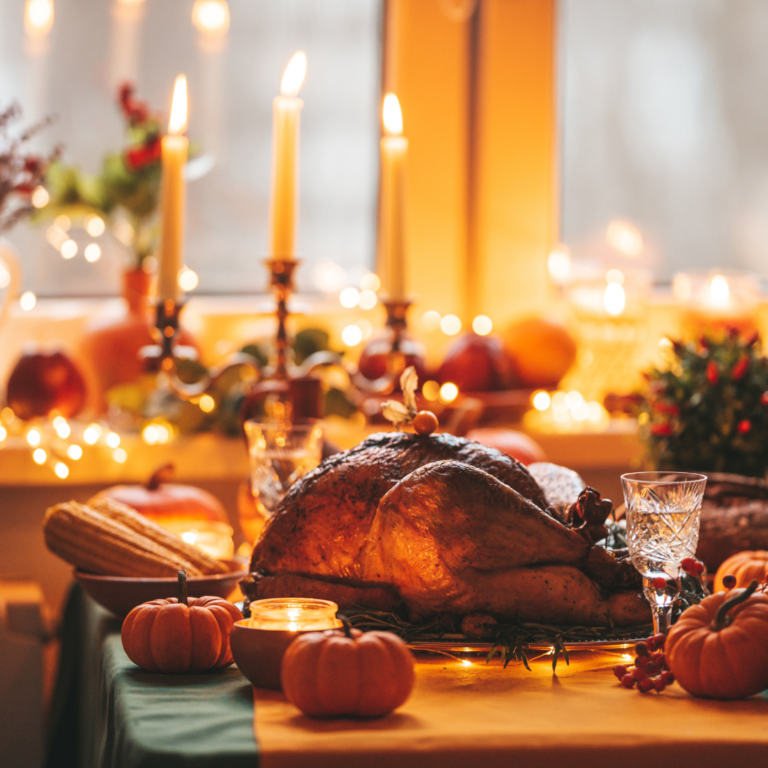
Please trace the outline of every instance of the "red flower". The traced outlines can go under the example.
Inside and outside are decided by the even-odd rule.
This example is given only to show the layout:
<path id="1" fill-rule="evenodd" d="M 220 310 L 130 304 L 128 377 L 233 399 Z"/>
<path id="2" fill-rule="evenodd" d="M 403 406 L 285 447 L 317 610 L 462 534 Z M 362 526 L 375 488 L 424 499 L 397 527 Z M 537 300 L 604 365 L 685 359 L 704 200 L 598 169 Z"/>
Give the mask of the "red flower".
<path id="1" fill-rule="evenodd" d="M 659 423 L 651 425 L 650 431 L 652 435 L 665 437 L 671 435 L 673 430 L 669 423 Z"/>
<path id="2" fill-rule="evenodd" d="M 749 358 L 746 356 L 742 356 L 733 369 L 732 373 L 732 377 L 734 381 L 738 381 L 742 379 L 746 374 L 749 367 Z"/>
<path id="3" fill-rule="evenodd" d="M 752 427 L 750 420 L 744 419 L 739 423 L 737 428 L 739 433 L 742 434 L 748 433 Z"/>
<path id="4" fill-rule="evenodd" d="M 157 136 L 153 136 L 147 144 L 132 148 L 126 151 L 124 157 L 125 163 L 129 170 L 135 171 L 159 161 L 161 157 L 161 142 Z"/>
<path id="5" fill-rule="evenodd" d="M 707 366 L 706 373 L 706 379 L 710 385 L 716 385 L 719 380 L 719 374 L 717 366 L 714 361 L 710 361 Z"/>

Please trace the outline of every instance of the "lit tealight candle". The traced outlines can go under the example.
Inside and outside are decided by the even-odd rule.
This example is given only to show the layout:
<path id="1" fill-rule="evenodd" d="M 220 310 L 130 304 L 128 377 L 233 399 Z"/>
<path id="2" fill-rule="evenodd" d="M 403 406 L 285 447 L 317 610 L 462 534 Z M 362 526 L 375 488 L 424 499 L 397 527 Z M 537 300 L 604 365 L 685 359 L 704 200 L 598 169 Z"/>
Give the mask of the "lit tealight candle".
<path id="1" fill-rule="evenodd" d="M 248 623 L 250 627 L 257 629 L 296 632 L 317 631 L 341 627 L 342 623 L 336 618 L 338 607 L 336 603 L 324 600 L 304 598 L 275 598 L 256 601 L 250 604 L 251 617 Z"/>
<path id="2" fill-rule="evenodd" d="M 234 556 L 233 529 L 225 523 L 216 521 L 181 521 L 165 521 L 161 523 L 163 527 L 179 536 L 183 541 L 196 547 L 213 558 L 221 560 L 228 560 Z"/>
<path id="3" fill-rule="evenodd" d="M 281 84 L 281 95 L 273 100 L 273 152 L 269 255 L 274 259 L 292 259 L 295 254 L 296 215 L 298 186 L 299 122 L 303 101 L 297 97 L 305 78 L 307 63 L 306 53 L 298 51 L 291 59 L 286 68 Z"/>
<path id="4" fill-rule="evenodd" d="M 186 186 L 183 175 L 183 171 L 188 157 L 188 139 L 183 135 L 186 130 L 188 120 L 187 97 L 187 83 L 184 75 L 179 75 L 175 82 L 168 132 L 161 140 L 162 170 L 161 195 L 161 227 L 158 294 L 161 301 L 177 301 L 179 297 L 178 278 L 182 263 Z"/>

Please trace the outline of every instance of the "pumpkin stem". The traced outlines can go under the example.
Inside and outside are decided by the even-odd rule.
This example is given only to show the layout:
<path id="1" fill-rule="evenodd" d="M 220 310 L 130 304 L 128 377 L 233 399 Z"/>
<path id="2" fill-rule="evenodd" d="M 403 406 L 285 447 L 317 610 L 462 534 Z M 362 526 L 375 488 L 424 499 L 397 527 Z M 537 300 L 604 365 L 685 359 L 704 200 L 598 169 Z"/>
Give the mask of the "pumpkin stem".
<path id="1" fill-rule="evenodd" d="M 178 594 L 178 603 L 188 606 L 187 583 L 187 575 L 185 570 L 180 570 L 178 573 L 178 585 L 179 589 Z"/>
<path id="2" fill-rule="evenodd" d="M 170 480 L 175 470 L 174 464 L 169 462 L 161 466 L 154 472 L 145 485 L 146 488 L 151 491 L 157 490 L 162 483 Z"/>
<path id="3" fill-rule="evenodd" d="M 728 626 L 731 622 L 731 617 L 727 615 L 730 610 L 736 606 L 746 601 L 755 591 L 758 585 L 757 581 L 753 580 L 747 588 L 734 597 L 724 602 L 718 610 L 715 617 L 710 626 L 712 631 L 719 631 Z"/>
<path id="4" fill-rule="evenodd" d="M 352 625 L 348 618 L 342 614 L 337 613 L 336 618 L 342 622 L 345 635 L 346 638 L 351 638 L 351 633 Z"/>

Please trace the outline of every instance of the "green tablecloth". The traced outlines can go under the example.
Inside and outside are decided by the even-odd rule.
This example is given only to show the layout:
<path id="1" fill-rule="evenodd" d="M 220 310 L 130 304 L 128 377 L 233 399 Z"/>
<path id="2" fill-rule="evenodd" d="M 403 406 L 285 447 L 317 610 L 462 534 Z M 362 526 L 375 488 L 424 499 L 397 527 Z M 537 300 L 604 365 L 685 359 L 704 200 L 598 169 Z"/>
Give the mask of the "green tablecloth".
<path id="1" fill-rule="evenodd" d="M 48 768 L 206 768 L 255 768 L 259 762 L 253 727 L 253 689 L 236 668 L 213 673 L 196 675 L 156 675 L 143 672 L 130 662 L 123 651 L 119 633 L 121 622 L 102 609 L 75 586 L 70 594 L 64 614 L 60 671 L 51 714 Z"/>

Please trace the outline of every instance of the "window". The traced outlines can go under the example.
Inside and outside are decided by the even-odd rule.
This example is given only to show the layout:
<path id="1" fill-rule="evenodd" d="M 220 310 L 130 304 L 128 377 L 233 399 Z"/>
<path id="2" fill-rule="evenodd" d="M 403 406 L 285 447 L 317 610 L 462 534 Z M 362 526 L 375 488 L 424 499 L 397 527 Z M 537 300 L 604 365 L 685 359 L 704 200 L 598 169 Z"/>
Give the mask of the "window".
<path id="1" fill-rule="evenodd" d="M 768 102 L 764 96 L 768 82 L 768 6 L 758 1 L 682 0 L 673 3 L 644 0 L 562 0 L 560 24 L 561 47 L 562 237 L 577 257 L 592 257 L 605 249 L 605 232 L 612 219 L 628 220 L 639 228 L 644 238 L 643 265 L 653 267 L 657 279 L 668 280 L 680 269 L 728 267 L 768 273 Z"/>
<path id="2" fill-rule="evenodd" d="M 122 123 L 115 101 L 116 84 L 127 77 L 138 82 L 138 96 L 167 114 L 174 78 L 180 71 L 188 74 L 191 113 L 188 137 L 213 164 L 209 172 L 188 186 L 186 263 L 200 275 L 199 293 L 253 292 L 264 288 L 271 160 L 272 100 L 278 93 L 283 69 L 295 50 L 305 49 L 310 64 L 304 88 L 300 164 L 301 185 L 298 254 L 305 262 L 297 277 L 300 290 L 337 289 L 356 281 L 374 265 L 379 128 L 381 0 L 228 0 L 231 23 L 224 42 L 199 32 L 192 24 L 193 0 L 56 0 L 53 28 L 42 40 L 25 39 L 22 0 L 0 4 L 0 104 L 16 98 L 25 110 L 26 123 L 50 112 L 58 121 L 41 136 L 41 149 L 62 142 L 65 161 L 96 172 L 104 154 L 123 145 Z M 91 264 L 82 255 L 91 238 L 80 228 L 70 233 L 79 246 L 76 257 L 66 260 L 45 240 L 45 228 L 21 224 L 8 236 L 21 253 L 26 287 L 41 295 L 96 295 L 117 293 L 120 273 L 128 260 L 124 247 L 108 233 L 98 239 L 104 255 Z"/>

